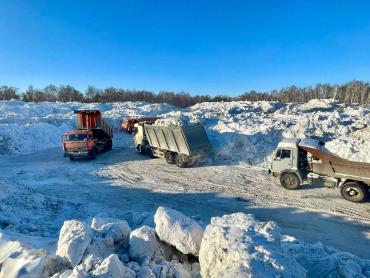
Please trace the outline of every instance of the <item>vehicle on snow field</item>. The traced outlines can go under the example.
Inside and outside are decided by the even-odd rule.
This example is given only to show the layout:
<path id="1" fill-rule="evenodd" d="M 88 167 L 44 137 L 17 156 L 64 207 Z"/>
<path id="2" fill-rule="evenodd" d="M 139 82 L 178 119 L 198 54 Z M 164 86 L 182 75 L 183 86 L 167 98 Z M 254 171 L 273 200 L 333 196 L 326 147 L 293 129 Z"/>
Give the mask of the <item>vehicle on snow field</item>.
<path id="1" fill-rule="evenodd" d="M 169 164 L 175 164 L 179 167 L 183 168 L 191 165 L 205 156 L 210 147 L 208 137 L 202 125 L 196 124 L 181 127 L 163 126 L 157 126 L 144 123 L 137 123 L 135 126 L 135 135 L 134 139 L 136 148 L 140 153 L 149 155 L 155 157 L 164 157 Z"/>
<path id="2" fill-rule="evenodd" d="M 95 159 L 97 153 L 111 150 L 112 148 L 113 129 L 102 117 L 100 110 L 77 110 L 73 112 L 76 114 L 77 124 L 77 130 L 65 133 L 62 137 L 62 144 L 64 153 L 64 157 L 69 157 L 71 161 L 72 161 L 78 158 L 84 158 Z"/>
<path id="3" fill-rule="evenodd" d="M 142 123 L 144 122 L 150 124 L 154 123 L 157 120 L 161 118 L 157 117 L 151 117 L 141 118 L 137 118 L 131 117 L 133 118 L 126 118 L 122 121 L 121 126 L 123 130 L 130 134 L 133 133 L 134 129 L 134 125 L 137 123 Z"/>
<path id="4" fill-rule="evenodd" d="M 317 140 L 309 139 L 299 140 L 301 139 L 284 139 L 278 146 L 269 171 L 273 175 L 280 178 L 280 183 L 284 188 L 293 190 L 298 188 L 306 180 L 310 185 L 316 182 L 325 186 L 333 188 L 336 187 L 340 188 L 342 197 L 348 201 L 357 202 L 362 202 L 366 200 L 370 186 L 370 163 L 357 162 L 344 159 L 336 155 L 322 149 L 323 143 Z"/>

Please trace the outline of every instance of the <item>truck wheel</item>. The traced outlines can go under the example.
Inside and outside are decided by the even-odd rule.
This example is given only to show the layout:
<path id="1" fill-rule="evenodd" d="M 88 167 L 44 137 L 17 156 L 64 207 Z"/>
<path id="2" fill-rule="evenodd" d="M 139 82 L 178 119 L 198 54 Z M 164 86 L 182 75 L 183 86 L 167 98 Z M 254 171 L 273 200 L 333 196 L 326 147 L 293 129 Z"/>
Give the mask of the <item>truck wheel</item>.
<path id="1" fill-rule="evenodd" d="M 109 151 L 112 150 L 112 139 L 109 139 L 106 143 L 104 150 L 105 148 L 105 151 Z"/>
<path id="2" fill-rule="evenodd" d="M 280 182 L 283 187 L 290 190 L 294 190 L 298 188 L 300 185 L 300 181 L 298 177 L 295 173 L 284 173 L 280 178 Z"/>
<path id="3" fill-rule="evenodd" d="M 167 163 L 169 164 L 173 164 L 175 163 L 175 159 L 174 155 L 170 152 L 165 152 L 164 156 Z"/>
<path id="4" fill-rule="evenodd" d="M 364 202 L 367 198 L 368 192 L 367 188 L 363 185 L 359 183 L 353 182 L 349 182 L 345 184 L 344 184 L 341 189 L 341 194 L 343 198 L 349 201 L 354 202 Z"/>
<path id="5" fill-rule="evenodd" d="M 187 161 L 184 155 L 178 154 L 176 154 L 175 157 L 175 162 L 178 167 L 183 168 L 187 167 Z"/>
<path id="6" fill-rule="evenodd" d="M 70 161 L 75 161 L 75 158 L 72 156 L 68 157 L 70 158 Z"/>
<path id="7" fill-rule="evenodd" d="M 145 147 L 141 146 L 143 145 L 138 145 L 137 148 L 140 153 L 140 154 L 145 155 L 146 154 L 146 150 Z"/>
<path id="8" fill-rule="evenodd" d="M 89 157 L 92 161 L 93 160 L 96 158 L 96 150 L 94 149 L 92 150 L 91 151 Z"/>

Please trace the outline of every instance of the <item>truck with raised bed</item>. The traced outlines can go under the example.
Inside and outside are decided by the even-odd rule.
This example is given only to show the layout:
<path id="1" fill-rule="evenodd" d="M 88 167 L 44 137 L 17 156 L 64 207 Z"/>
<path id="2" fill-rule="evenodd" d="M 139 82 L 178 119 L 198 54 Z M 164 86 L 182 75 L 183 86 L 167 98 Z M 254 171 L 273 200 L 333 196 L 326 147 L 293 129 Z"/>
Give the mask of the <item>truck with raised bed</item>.
<path id="1" fill-rule="evenodd" d="M 77 125 L 77 129 L 73 131 L 65 133 L 62 137 L 62 145 L 64 153 L 64 157 L 69 157 L 71 161 L 81 158 L 95 159 L 97 153 L 111 150 L 112 148 L 113 129 L 103 118 L 101 112 L 98 110 L 77 110 L 73 112 L 76 114 Z"/>
<path id="2" fill-rule="evenodd" d="M 142 117 L 144 118 L 136 117 L 126 117 L 128 118 L 124 118 L 121 124 L 122 130 L 126 132 L 127 133 L 132 134 L 134 130 L 134 125 L 137 123 L 146 123 L 151 124 L 155 123 L 156 120 L 160 119 L 160 117 Z"/>
<path id="3" fill-rule="evenodd" d="M 172 126 L 160 126 L 143 123 L 136 123 L 134 131 L 135 135 L 134 140 L 136 149 L 142 154 L 147 154 L 153 157 L 164 157 L 168 164 L 175 164 L 179 167 L 184 168 L 192 165 L 197 161 L 201 160 L 207 153 L 210 147 L 209 140 L 204 128 L 201 124 L 193 124 L 185 126 L 176 127 Z"/>
<path id="4" fill-rule="evenodd" d="M 310 139 L 299 139 L 294 138 L 290 139 L 286 139 L 279 143 L 269 170 L 272 175 L 280 178 L 280 183 L 284 188 L 292 190 L 299 188 L 305 182 L 312 184 L 318 184 L 333 188 L 338 187 L 343 198 L 349 201 L 356 202 L 364 202 L 367 198 L 370 185 L 370 163 L 351 161 L 340 157 L 330 152 L 324 148 L 324 143 L 318 140 Z"/>

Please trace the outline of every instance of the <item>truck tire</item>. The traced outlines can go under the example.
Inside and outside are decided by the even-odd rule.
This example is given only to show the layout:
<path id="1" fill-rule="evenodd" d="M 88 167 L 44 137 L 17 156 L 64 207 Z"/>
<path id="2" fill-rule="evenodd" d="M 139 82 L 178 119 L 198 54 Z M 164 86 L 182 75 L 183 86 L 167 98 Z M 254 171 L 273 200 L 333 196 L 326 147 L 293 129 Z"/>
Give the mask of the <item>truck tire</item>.
<path id="1" fill-rule="evenodd" d="M 76 159 L 72 156 L 68 157 L 70 158 L 70 161 L 75 161 Z"/>
<path id="2" fill-rule="evenodd" d="M 294 173 L 283 173 L 280 178 L 280 182 L 282 186 L 283 187 L 289 190 L 293 190 L 297 189 L 300 185 L 300 180 L 298 176 Z"/>
<path id="3" fill-rule="evenodd" d="M 93 149 L 90 151 L 89 158 L 90 160 L 94 160 L 96 158 L 96 154 L 97 154 L 95 149 Z"/>
<path id="4" fill-rule="evenodd" d="M 341 188 L 341 194 L 343 198 L 349 201 L 354 202 L 364 202 L 367 198 L 368 193 L 368 189 L 362 184 L 355 182 L 346 182 Z"/>
<path id="5" fill-rule="evenodd" d="M 140 153 L 140 154 L 145 155 L 147 154 L 145 147 L 143 147 L 143 146 L 139 144 L 137 147 L 137 148 Z"/>
<path id="6" fill-rule="evenodd" d="M 105 151 L 109 151 L 112 150 L 112 139 L 108 139 L 104 148 Z"/>
<path id="7" fill-rule="evenodd" d="M 188 166 L 187 164 L 187 160 L 185 156 L 180 154 L 176 154 L 175 157 L 175 162 L 178 167 L 182 168 L 186 168 Z"/>
<path id="8" fill-rule="evenodd" d="M 173 153 L 166 151 L 168 152 L 165 152 L 164 156 L 167 163 L 170 164 L 174 164 L 175 162 L 175 158 L 174 154 L 171 154 Z"/>

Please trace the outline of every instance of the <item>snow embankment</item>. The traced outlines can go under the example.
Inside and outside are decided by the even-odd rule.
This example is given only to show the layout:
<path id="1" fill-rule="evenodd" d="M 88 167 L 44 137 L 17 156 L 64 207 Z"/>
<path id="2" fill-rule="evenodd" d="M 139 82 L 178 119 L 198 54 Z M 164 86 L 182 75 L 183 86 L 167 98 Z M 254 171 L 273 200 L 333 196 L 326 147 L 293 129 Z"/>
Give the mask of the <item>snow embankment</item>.
<path id="1" fill-rule="evenodd" d="M 120 123 L 124 117 L 159 116 L 163 119 L 158 120 L 155 124 L 178 126 L 199 122 L 204 125 L 212 146 L 215 158 L 246 162 L 255 165 L 262 165 L 268 157 L 272 155 L 278 143 L 284 138 L 317 138 L 328 143 L 328 148 L 335 153 L 349 159 L 370 162 L 370 157 L 368 153 L 370 142 L 369 136 L 352 136 L 353 132 L 370 126 L 370 108 L 366 106 L 340 104 L 332 100 L 314 100 L 304 104 L 294 103 L 286 104 L 265 101 L 253 102 L 244 101 L 201 103 L 185 109 L 179 109 L 167 104 L 149 104 L 142 102 L 108 103 L 104 104 L 58 103 L 27 103 L 20 101 L 0 101 L 0 154 L 15 153 L 26 153 L 60 145 L 60 137 L 64 132 L 75 128 L 75 116 L 73 111 L 77 109 L 99 109 L 104 113 L 104 117 L 111 123 L 117 133 L 120 128 Z"/>
<path id="2" fill-rule="evenodd" d="M 217 158 L 243 161 L 256 165 L 262 165 L 273 153 L 278 143 L 284 138 L 313 138 L 328 142 L 336 140 L 334 144 L 347 145 L 347 151 L 340 152 L 340 148 L 330 148 L 331 151 L 350 159 L 370 162 L 370 156 L 366 155 L 370 141 L 369 137 L 364 136 L 359 140 L 347 140 L 352 132 L 362 129 L 370 125 L 370 108 L 356 105 L 349 105 L 340 104 L 332 100 L 312 100 L 307 103 L 301 104 L 296 103 L 284 104 L 277 102 L 249 102 L 245 101 L 212 103 L 201 103 L 180 111 L 173 111 L 164 115 L 163 119 L 156 121 L 157 125 L 179 126 L 199 122 L 204 125 L 211 142 L 214 154 Z"/>
<path id="3" fill-rule="evenodd" d="M 282 235 L 278 226 L 273 222 L 260 222 L 251 215 L 240 213 L 211 218 L 211 223 L 206 226 L 202 237 L 198 256 L 189 256 L 177 250 L 172 237 L 168 241 L 159 239 L 156 228 L 144 226 L 132 231 L 125 221 L 110 218 L 94 219 L 91 226 L 77 220 L 65 221 L 60 233 L 56 255 L 48 254 L 43 250 L 26 249 L 18 242 L 7 241 L 0 237 L 0 277 L 48 277 L 61 278 L 110 277 L 114 278 L 127 277 L 176 277 L 181 278 L 236 277 L 370 277 L 370 260 L 365 260 L 348 253 L 339 251 L 320 243 L 306 244 L 288 236 Z M 187 229 L 183 226 L 189 222 L 190 226 L 199 225 L 195 221 L 172 209 L 159 207 L 155 215 L 155 219 L 169 223 L 178 223 L 181 227 L 181 235 L 175 243 L 190 249 L 193 244 L 193 229 Z M 171 224 L 159 228 L 166 234 L 173 233 Z M 75 251 L 72 255 L 71 250 Z"/>
<path id="4" fill-rule="evenodd" d="M 142 102 L 108 103 L 97 103 L 87 104 L 74 102 L 72 103 L 45 102 L 37 103 L 13 100 L 9 101 L 0 101 L 0 155 L 15 153 L 28 153 L 37 151 L 48 148 L 61 146 L 61 137 L 63 133 L 76 128 L 74 111 L 80 109 L 98 109 L 103 112 L 103 115 L 114 128 L 117 132 L 124 117 L 139 117 L 160 115 L 173 110 L 173 106 L 166 104 L 149 104 Z"/>

